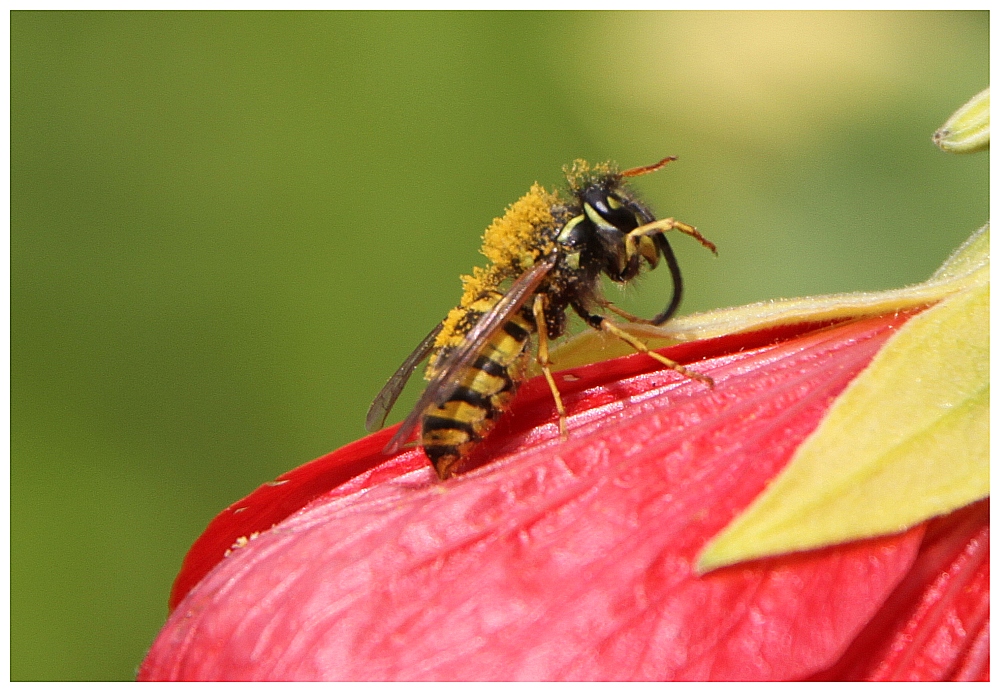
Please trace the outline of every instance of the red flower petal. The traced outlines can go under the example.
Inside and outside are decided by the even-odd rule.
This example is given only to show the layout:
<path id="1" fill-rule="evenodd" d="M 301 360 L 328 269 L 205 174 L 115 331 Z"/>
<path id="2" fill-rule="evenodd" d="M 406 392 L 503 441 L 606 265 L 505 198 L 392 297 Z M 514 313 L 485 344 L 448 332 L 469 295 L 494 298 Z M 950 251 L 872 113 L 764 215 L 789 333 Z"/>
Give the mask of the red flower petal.
<path id="1" fill-rule="evenodd" d="M 989 505 L 988 498 L 930 523 L 917 559 L 902 583 L 837 664 L 814 678 L 825 680 L 986 680 L 989 673 Z"/>
<path id="2" fill-rule="evenodd" d="M 352 492 L 429 464 L 423 455 L 403 454 L 388 461 L 382 451 L 398 425 L 357 441 L 279 476 L 221 512 L 194 543 L 185 558 L 169 598 L 171 612 L 195 585 L 239 542 L 271 528 L 321 495 L 339 486 L 341 491 Z M 576 394 L 576 411 L 584 411 L 614 400 L 614 394 L 625 386 L 624 380 L 648 373 L 650 380 L 638 378 L 629 391 L 658 386 L 660 366 L 645 356 L 635 355 L 559 372 L 561 392 L 567 397 Z M 504 416 L 491 436 L 477 451 L 471 465 L 488 462 L 501 451 L 509 451 L 534 440 L 552 438 L 554 428 L 530 435 L 524 434 L 553 421 L 552 399 L 545 381 L 537 377 L 520 389 L 512 410 Z M 678 345 L 660 351 L 681 364 L 748 351 L 779 343 L 833 325 L 837 320 L 783 326 Z"/>
<path id="3" fill-rule="evenodd" d="M 714 391 L 661 370 L 634 375 L 651 366 L 642 355 L 562 373 L 571 420 L 571 439 L 560 443 L 551 422 L 552 406 L 531 383 L 477 456 L 492 464 L 446 483 L 433 482 L 420 450 L 411 450 L 328 493 L 221 562 L 182 600 L 139 672 L 142 679 L 800 679 L 833 666 L 910 569 L 922 540 L 923 525 L 903 534 L 726 568 L 699 578 L 691 567 L 702 546 L 761 491 L 820 419 L 832 400 L 865 365 L 906 316 L 886 316 L 817 331 L 771 345 L 734 353 L 732 338 L 665 350 L 669 356 L 714 347 L 718 355 L 695 366 L 718 381 Z M 335 479 L 378 463 L 381 434 L 306 466 Z M 319 487 L 317 475 L 299 468 L 278 491 L 302 500 Z M 245 504 L 262 530 L 282 512 L 255 492 Z M 229 512 L 209 530 L 216 551 L 223 535 L 231 543 L 235 512 Z M 199 558 L 189 576 L 208 564 Z"/>

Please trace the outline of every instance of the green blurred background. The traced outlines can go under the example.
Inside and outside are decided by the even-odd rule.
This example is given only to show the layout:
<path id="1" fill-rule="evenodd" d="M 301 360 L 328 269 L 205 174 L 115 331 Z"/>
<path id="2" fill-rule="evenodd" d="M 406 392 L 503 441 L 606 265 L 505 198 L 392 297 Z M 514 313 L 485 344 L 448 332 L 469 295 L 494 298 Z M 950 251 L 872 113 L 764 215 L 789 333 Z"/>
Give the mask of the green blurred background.
<path id="1" fill-rule="evenodd" d="M 988 84 L 988 13 L 112 13 L 14 12 L 11 16 L 11 674 L 13 679 L 129 679 L 165 618 L 168 590 L 186 549 L 217 512 L 272 477 L 361 436 L 366 405 L 402 359 L 459 298 L 458 276 L 477 264 L 480 231 L 533 183 L 557 184 L 561 165 L 577 157 L 639 165 L 677 154 L 680 161 L 638 183 L 654 210 L 694 223 L 721 248 L 718 260 L 683 236 L 673 242 L 687 278 L 685 313 L 783 296 L 891 288 L 923 279 L 988 216 L 988 155 L 951 157 L 931 146 L 930 135 L 961 104 Z M 667 272 L 656 272 L 624 304 L 647 315 L 660 310 L 670 287 Z M 398 420 L 417 394 L 408 390 L 391 420 Z"/>

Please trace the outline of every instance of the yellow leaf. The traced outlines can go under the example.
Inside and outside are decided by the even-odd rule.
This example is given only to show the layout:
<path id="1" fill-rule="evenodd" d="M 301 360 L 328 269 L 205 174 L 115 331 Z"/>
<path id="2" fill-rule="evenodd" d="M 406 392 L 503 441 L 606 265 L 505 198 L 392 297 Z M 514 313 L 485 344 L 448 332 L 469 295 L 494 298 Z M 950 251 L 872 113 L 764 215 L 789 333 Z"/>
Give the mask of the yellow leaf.
<path id="1" fill-rule="evenodd" d="M 935 303 L 962 290 L 987 283 L 989 275 L 989 227 L 985 226 L 974 233 L 927 281 L 911 286 L 879 292 L 861 292 L 765 301 L 742 306 L 726 308 L 672 319 L 661 327 L 637 324 L 621 325 L 626 331 L 642 339 L 652 348 L 660 348 L 684 342 L 764 329 L 784 325 L 879 315 Z M 586 330 L 563 343 L 552 352 L 555 371 L 596 362 L 635 352 L 618 338 L 595 330 Z"/>
<path id="2" fill-rule="evenodd" d="M 871 536 L 896 532 L 989 495 L 989 284 L 978 282 L 909 320 L 835 402 L 816 431 L 800 446 L 789 465 L 754 503 L 707 546 L 698 560 L 701 571 L 754 558 L 829 545 Z"/>

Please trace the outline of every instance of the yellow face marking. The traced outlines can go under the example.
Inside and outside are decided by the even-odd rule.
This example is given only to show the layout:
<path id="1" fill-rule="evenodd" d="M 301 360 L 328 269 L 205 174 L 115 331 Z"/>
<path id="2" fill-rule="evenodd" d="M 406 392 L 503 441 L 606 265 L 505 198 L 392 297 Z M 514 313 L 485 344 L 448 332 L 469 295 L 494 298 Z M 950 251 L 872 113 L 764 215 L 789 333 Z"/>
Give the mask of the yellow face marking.
<path id="1" fill-rule="evenodd" d="M 605 198 L 607 204 L 610 209 L 620 209 L 624 206 L 614 197 L 609 196 Z"/>
<path id="2" fill-rule="evenodd" d="M 585 218 L 583 215 L 579 215 L 568 221 L 559 234 L 557 240 L 560 242 L 565 242 L 569 237 L 573 229 L 577 225 L 582 222 Z"/>
<path id="3" fill-rule="evenodd" d="M 594 210 L 592 206 L 588 203 L 584 203 L 584 210 L 588 218 L 597 226 L 604 229 L 618 230 L 610 224 Z"/>

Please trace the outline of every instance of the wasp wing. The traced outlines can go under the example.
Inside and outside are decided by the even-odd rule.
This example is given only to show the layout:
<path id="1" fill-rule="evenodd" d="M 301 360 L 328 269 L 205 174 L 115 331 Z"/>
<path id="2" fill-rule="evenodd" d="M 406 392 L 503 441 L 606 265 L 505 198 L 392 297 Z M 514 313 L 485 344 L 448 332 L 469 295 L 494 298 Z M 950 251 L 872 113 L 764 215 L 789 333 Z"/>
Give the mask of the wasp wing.
<path id="1" fill-rule="evenodd" d="M 370 433 L 382 428 L 389 413 L 398 397 L 418 364 L 426 358 L 431 350 L 437 336 L 441 331 L 443 323 L 436 326 L 421 342 L 399 367 L 387 382 L 373 401 L 367 413 L 365 427 Z"/>
<path id="2" fill-rule="evenodd" d="M 510 289 L 494 307 L 480 319 L 459 345 L 437 367 L 434 375 L 411 412 L 385 448 L 385 454 L 395 453 L 408 439 L 431 403 L 441 405 L 453 394 L 458 385 L 456 380 L 459 374 L 473 363 L 487 340 L 508 321 L 511 316 L 525 304 L 545 277 L 558 262 L 558 253 L 552 253 L 538 262 L 516 279 Z"/>

